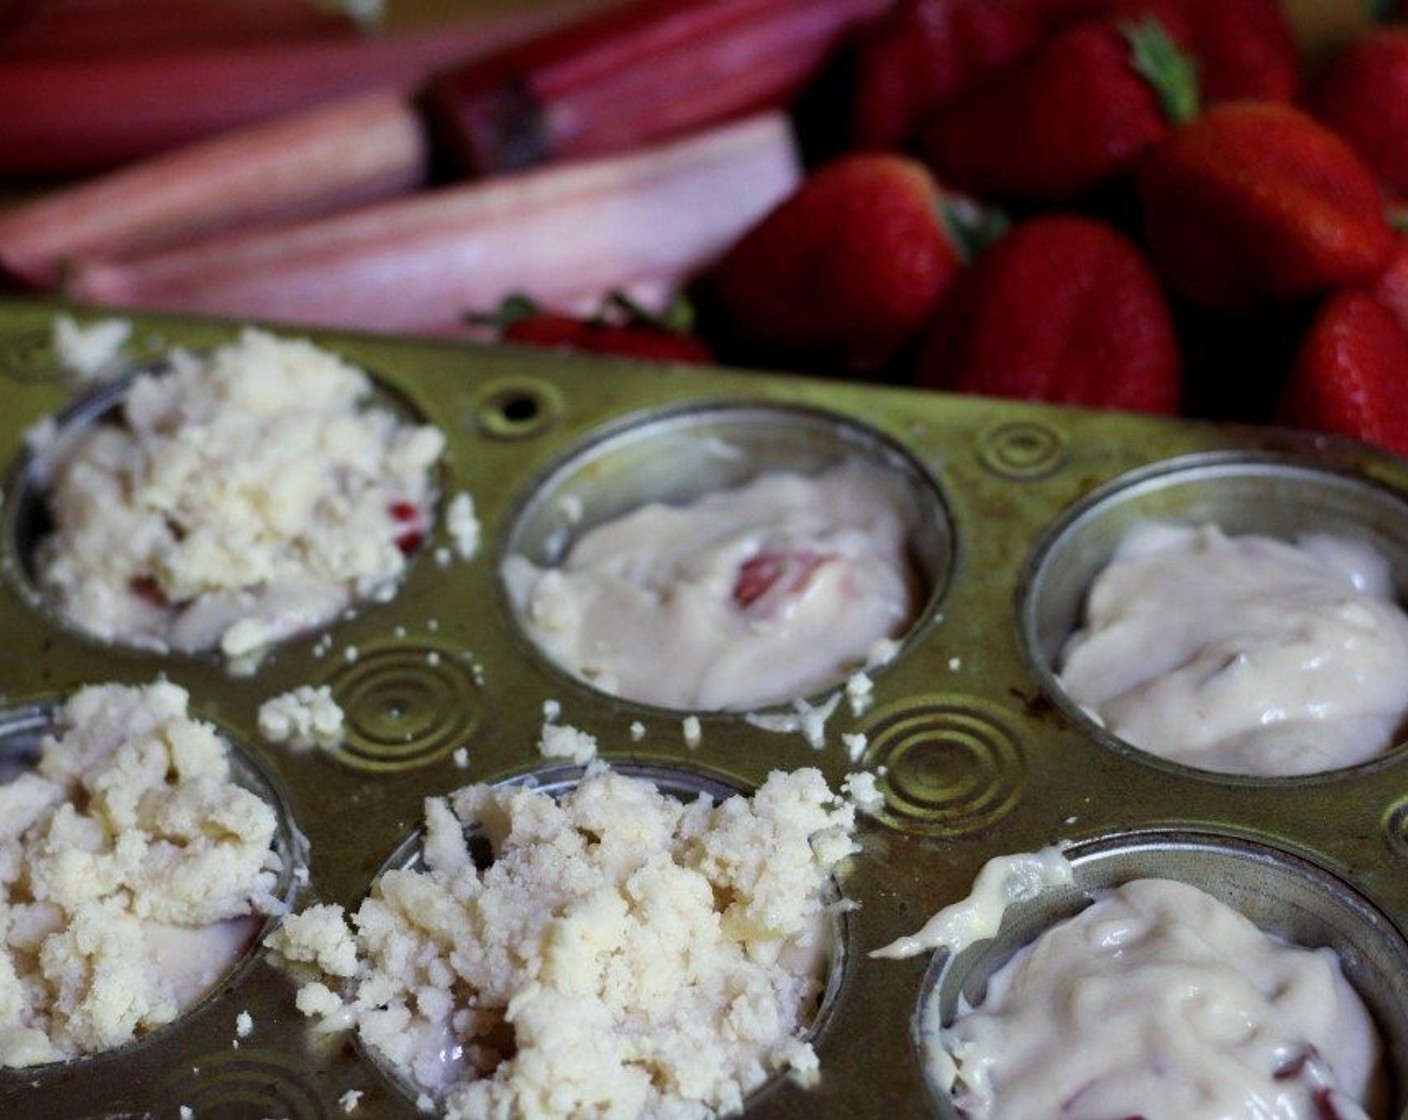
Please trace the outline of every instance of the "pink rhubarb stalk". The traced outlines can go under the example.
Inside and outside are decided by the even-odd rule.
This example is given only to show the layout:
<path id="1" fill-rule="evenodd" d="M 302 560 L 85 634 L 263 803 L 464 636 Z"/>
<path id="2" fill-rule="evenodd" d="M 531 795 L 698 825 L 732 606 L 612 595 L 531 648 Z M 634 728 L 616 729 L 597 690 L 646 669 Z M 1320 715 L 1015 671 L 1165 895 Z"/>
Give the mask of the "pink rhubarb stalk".
<path id="1" fill-rule="evenodd" d="M 353 35 L 359 24 L 349 14 L 306 0 L 14 0 L 7 9 L 0 4 L 0 59 L 79 57 L 86 58 L 184 48 Z"/>
<path id="2" fill-rule="evenodd" d="M 557 165 L 363 207 L 339 216 L 251 234 L 234 235 L 124 263 L 96 262 L 76 268 L 65 294 L 79 301 L 122 308 L 210 314 L 292 324 L 409 333 L 460 333 L 466 312 L 496 307 L 511 293 L 523 292 L 547 308 L 666 277 L 678 284 L 704 267 L 797 186 L 802 173 L 790 122 L 782 112 L 771 111 L 630 154 Z"/>
<path id="3" fill-rule="evenodd" d="M 787 103 L 818 71 L 856 27 L 883 12 L 891 0 L 639 0 L 437 76 L 424 96 L 432 127 L 465 174 L 488 174 L 548 160 L 600 155 L 631 148 L 727 118 Z"/>
<path id="4" fill-rule="evenodd" d="M 409 93 L 440 69 L 535 35 L 600 5 L 600 0 L 560 0 L 556 3 L 443 25 L 343 39 L 191 49 L 93 59 L 43 59 L 7 61 L 0 68 L 0 177 L 29 179 L 91 173 L 243 125 L 356 92 L 393 86 Z"/>
<path id="5" fill-rule="evenodd" d="M 218 233 L 326 213 L 404 193 L 426 184 L 430 153 L 420 121 L 400 91 L 383 90 L 357 95 L 241 129 L 149 159 L 38 198 L 0 214 L 0 272 L 32 288 L 53 288 L 67 261 L 81 257 L 122 258 L 204 238 Z"/>

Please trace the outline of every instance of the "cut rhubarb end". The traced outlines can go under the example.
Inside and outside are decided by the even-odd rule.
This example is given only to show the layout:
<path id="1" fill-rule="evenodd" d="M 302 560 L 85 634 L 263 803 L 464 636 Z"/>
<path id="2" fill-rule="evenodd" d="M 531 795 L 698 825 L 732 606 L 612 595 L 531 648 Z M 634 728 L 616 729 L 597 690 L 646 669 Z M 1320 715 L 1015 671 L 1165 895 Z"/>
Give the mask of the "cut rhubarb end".
<path id="1" fill-rule="evenodd" d="M 850 31 L 888 7 L 885 0 L 646 0 L 599 15 L 502 53 L 440 75 L 423 92 L 428 123 L 464 175 L 488 175 L 553 158 L 582 158 L 619 152 L 762 109 L 785 106 L 816 73 Z"/>
<path id="2" fill-rule="evenodd" d="M 536 36 L 599 6 L 602 0 L 556 0 L 546 5 L 426 28 L 329 40 L 249 44 L 92 59 L 42 59 L 5 62 L 0 73 L 0 177 L 36 179 L 94 173 L 235 128 L 359 92 L 393 87 L 409 95 L 435 72 Z"/>

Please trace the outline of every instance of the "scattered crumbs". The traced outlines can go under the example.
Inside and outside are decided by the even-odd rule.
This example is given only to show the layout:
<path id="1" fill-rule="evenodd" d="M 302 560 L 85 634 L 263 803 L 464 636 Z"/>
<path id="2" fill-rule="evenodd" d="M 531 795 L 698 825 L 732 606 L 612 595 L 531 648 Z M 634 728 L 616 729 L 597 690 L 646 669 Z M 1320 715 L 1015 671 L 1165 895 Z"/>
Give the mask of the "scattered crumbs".
<path id="1" fill-rule="evenodd" d="M 118 371 L 121 350 L 131 336 L 133 323 L 125 319 L 111 318 L 97 320 L 85 326 L 81 325 L 70 315 L 60 314 L 54 318 L 52 344 L 61 372 L 80 385 L 96 382 L 111 376 Z"/>
<path id="2" fill-rule="evenodd" d="M 744 718 L 748 723 L 761 729 L 781 733 L 801 733 L 815 750 L 825 746 L 825 724 L 835 711 L 841 698 L 841 692 L 836 692 L 821 704 L 813 706 L 803 699 L 799 698 L 792 700 L 792 712 L 770 713 L 747 713 Z"/>
<path id="3" fill-rule="evenodd" d="M 294 867 L 293 874 L 295 881 L 300 885 L 307 885 L 310 880 L 310 873 L 309 868 L 305 865 L 300 863 Z"/>
<path id="4" fill-rule="evenodd" d="M 438 618 L 429 618 L 426 623 L 427 630 L 432 633 L 438 632 L 439 628 L 439 622 Z"/>
<path id="5" fill-rule="evenodd" d="M 311 652 L 315 658 L 322 659 L 331 651 L 332 640 L 330 635 L 325 634 L 318 639 Z"/>
<path id="6" fill-rule="evenodd" d="M 841 738 L 846 750 L 849 760 L 854 764 L 859 762 L 863 756 L 868 746 L 868 737 L 862 733 L 842 733 Z"/>
<path id="7" fill-rule="evenodd" d="M 597 740 L 588 733 L 572 727 L 549 722 L 543 726 L 537 747 L 544 758 L 567 758 L 576 764 L 583 765 L 595 758 L 597 750 Z"/>
<path id="8" fill-rule="evenodd" d="M 873 680 L 866 672 L 855 672 L 847 679 L 845 687 L 846 693 L 852 714 L 856 716 L 864 714 L 870 707 L 873 701 Z"/>
<path id="9" fill-rule="evenodd" d="M 437 651 L 431 650 L 427 652 L 425 659 L 427 665 L 431 667 L 438 667 L 441 661 L 441 654 Z"/>
<path id="10" fill-rule="evenodd" d="M 961 657 L 955 656 L 949 659 L 947 664 L 950 671 L 958 671 L 962 665 Z"/>
<path id="11" fill-rule="evenodd" d="M 344 661 L 348 663 L 352 663 L 357 661 L 359 656 L 359 650 L 357 646 L 353 645 L 349 645 L 344 649 L 343 654 Z"/>
<path id="12" fill-rule="evenodd" d="M 402 625 L 398 625 L 394 628 L 393 633 L 394 637 L 398 639 L 404 639 L 407 635 L 406 627 Z"/>
<path id="13" fill-rule="evenodd" d="M 574 494 L 567 494 L 560 499 L 558 505 L 563 516 L 569 525 L 579 525 L 583 517 L 584 507 L 580 497 Z"/>
<path id="14" fill-rule="evenodd" d="M 453 558 L 452 550 L 446 546 L 438 546 L 433 553 L 433 557 L 437 565 L 442 568 L 448 568 Z"/>
<path id="15" fill-rule="evenodd" d="M 644 740 L 646 733 L 646 729 L 643 723 L 638 720 L 632 722 L 629 729 L 629 734 L 633 742 L 640 742 Z"/>
<path id="16" fill-rule="evenodd" d="M 253 1022 L 252 1017 L 247 1010 L 243 1010 L 236 1016 L 236 1033 L 239 1038 L 248 1038 L 253 1031 Z"/>
<path id="17" fill-rule="evenodd" d="M 476 685 L 482 687 L 486 679 L 486 674 L 483 665 L 475 661 L 471 666 L 471 675 Z"/>
<path id="18" fill-rule="evenodd" d="M 58 443 L 59 429 L 57 418 L 52 414 L 47 414 L 34 423 L 25 431 L 23 439 L 26 450 L 37 459 L 41 459 Z"/>
<path id="19" fill-rule="evenodd" d="M 450 536 L 454 552 L 462 560 L 469 561 L 478 553 L 481 537 L 481 530 L 471 495 L 462 490 L 452 498 L 446 510 L 446 529 Z"/>
<path id="20" fill-rule="evenodd" d="M 544 700 L 542 707 L 542 711 L 543 717 L 546 722 L 553 723 L 557 722 L 561 715 L 561 706 L 559 701 L 552 698 Z"/>
<path id="21" fill-rule="evenodd" d="M 316 686 L 304 685 L 266 701 L 259 708 L 257 722 L 260 734 L 270 743 L 288 746 L 297 751 L 314 749 L 334 750 L 342 744 L 345 730 L 344 713 L 333 699 L 330 686 Z"/>
<path id="22" fill-rule="evenodd" d="M 682 722 L 683 735 L 686 746 L 691 749 L 698 748 L 702 741 L 702 730 L 701 723 L 698 717 L 693 714 L 684 718 Z"/>
<path id="23" fill-rule="evenodd" d="M 350 1114 L 356 1111 L 364 1092 L 360 1090 L 347 1090 L 339 1099 L 339 1104 L 342 1110 L 346 1114 Z"/>
<path id="24" fill-rule="evenodd" d="M 885 796 L 879 788 L 874 774 L 866 771 L 858 771 L 846 775 L 840 785 L 858 810 L 874 816 L 885 806 Z"/>
<path id="25" fill-rule="evenodd" d="M 194 1111 L 188 1105 L 180 1105 L 179 1112 L 180 1120 L 193 1120 L 194 1116 Z"/>
<path id="26" fill-rule="evenodd" d="M 871 669 L 888 664 L 897 656 L 901 644 L 894 638 L 882 638 L 875 642 L 868 652 L 866 660 L 866 667 Z"/>
<path id="27" fill-rule="evenodd" d="M 468 765 L 468 753 L 466 747 L 459 747 L 454 751 L 452 756 L 455 766 L 460 769 L 467 769 Z"/>
<path id="28" fill-rule="evenodd" d="M 1074 825 L 1078 822 L 1079 818 L 1078 816 L 1073 814 L 1064 819 L 1063 823 L 1068 826 Z"/>
<path id="29" fill-rule="evenodd" d="M 420 1093 L 417 1098 L 415 1106 L 419 1112 L 430 1113 L 435 1112 L 435 1101 L 428 1093 Z"/>

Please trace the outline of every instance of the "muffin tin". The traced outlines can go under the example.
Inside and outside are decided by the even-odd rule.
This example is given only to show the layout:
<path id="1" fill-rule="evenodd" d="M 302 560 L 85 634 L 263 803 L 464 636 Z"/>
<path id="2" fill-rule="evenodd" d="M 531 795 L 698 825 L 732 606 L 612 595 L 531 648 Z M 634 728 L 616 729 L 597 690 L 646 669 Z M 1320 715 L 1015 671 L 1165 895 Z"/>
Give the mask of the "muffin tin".
<path id="1" fill-rule="evenodd" d="M 932 995 L 946 1013 L 1052 917 L 1074 911 L 1086 891 L 1142 874 L 1192 881 L 1292 940 L 1333 946 L 1382 1027 L 1396 1118 L 1408 1116 L 1408 745 L 1355 768 L 1298 778 L 1258 779 L 1197 771 L 1144 754 L 1106 734 L 1060 693 L 1051 660 L 1074 624 L 1083 591 L 1129 522 L 1149 514 L 1218 520 L 1229 532 L 1328 529 L 1366 535 L 1388 554 L 1408 600 L 1408 462 L 1358 445 L 1275 430 L 1216 426 L 754 372 L 654 366 L 459 343 L 305 332 L 369 371 L 389 393 L 449 436 L 440 502 L 471 493 L 483 530 L 478 555 L 461 561 L 440 523 L 391 602 L 366 604 L 327 628 L 276 646 L 251 676 L 232 675 L 215 655 L 176 656 L 100 644 L 66 627 L 45 604 L 27 565 L 37 518 L 25 432 L 71 402 L 49 344 L 56 303 L 0 302 L 0 372 L 8 404 L 0 423 L 7 459 L 0 606 L 0 765 L 21 765 L 50 706 L 87 682 L 171 680 L 190 691 L 192 714 L 215 723 L 281 816 L 292 903 L 358 904 L 378 870 L 411 859 L 423 799 L 477 781 L 570 779 L 535 749 L 547 702 L 598 741 L 602 758 L 678 789 L 754 789 L 771 769 L 819 766 L 834 788 L 855 769 L 876 771 L 886 802 L 858 826 L 860 845 L 839 886 L 860 907 L 840 924 L 841 951 L 813 1029 L 823 1080 L 811 1090 L 778 1079 L 749 1099 L 749 1117 L 953 1117 L 928 1083 L 921 1058 L 924 1009 Z M 787 722 L 743 713 L 668 711 L 605 696 L 552 665 L 520 628 L 498 570 L 509 549 L 550 561 L 580 529 L 648 498 L 679 499 L 772 467 L 812 468 L 858 453 L 890 466 L 900 498 L 922 514 L 912 549 L 926 604 L 891 660 L 868 671 L 870 695 L 844 688 L 802 699 L 826 717 L 821 745 Z M 226 1116 L 341 1117 L 344 1093 L 362 1092 L 354 1117 L 414 1117 L 414 1101 L 349 1037 L 316 1040 L 293 1005 L 293 983 L 258 950 L 178 1022 L 116 1052 L 55 1066 L 0 1071 L 0 1114 L 43 1116 Z M 1077 886 L 1010 909 L 1000 937 L 957 955 L 896 961 L 867 956 L 966 893 L 987 858 L 1069 841 Z M 303 684 L 327 684 L 348 718 L 347 742 L 335 752 L 297 753 L 262 742 L 255 726 L 260 703 Z M 128 351 L 139 366 L 173 343 L 200 349 L 233 337 L 237 323 L 140 315 Z M 796 716 L 794 705 L 776 705 L 762 716 Z M 255 1029 L 236 1036 L 242 1011 Z"/>

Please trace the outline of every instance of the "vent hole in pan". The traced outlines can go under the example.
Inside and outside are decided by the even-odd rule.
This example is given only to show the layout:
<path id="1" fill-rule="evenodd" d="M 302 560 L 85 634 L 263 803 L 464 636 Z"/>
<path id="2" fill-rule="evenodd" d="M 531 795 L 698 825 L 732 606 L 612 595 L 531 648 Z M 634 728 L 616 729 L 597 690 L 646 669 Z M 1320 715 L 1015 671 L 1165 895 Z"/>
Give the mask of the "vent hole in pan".
<path id="1" fill-rule="evenodd" d="M 486 386 L 479 395 L 474 415 L 475 424 L 488 436 L 505 440 L 525 439 L 540 435 L 552 427 L 561 411 L 561 402 L 557 390 L 551 384 L 524 379 L 492 383 Z"/>
<path id="2" fill-rule="evenodd" d="M 688 849 L 704 854 L 704 835 L 737 819 L 725 813 L 707 828 L 692 812 L 678 837 L 691 837 L 675 855 L 653 854 L 623 880 L 618 892 L 609 887 L 592 891 L 568 905 L 567 896 L 581 891 L 588 875 L 585 862 L 565 870 L 571 852 L 580 845 L 583 861 L 602 860 L 607 867 L 630 851 L 632 867 L 644 851 L 654 852 L 654 812 L 660 796 L 690 807 L 702 793 L 714 806 L 742 792 L 728 780 L 675 767 L 622 762 L 603 778 L 598 768 L 548 766 L 492 785 L 472 787 L 488 798 L 458 817 L 435 818 L 438 810 L 428 809 L 426 828 L 408 837 L 384 864 L 368 897 L 375 900 L 376 946 L 392 945 L 392 955 L 381 959 L 372 943 L 358 945 L 363 975 L 375 976 L 379 968 L 396 963 L 394 911 L 413 899 L 416 915 L 431 915 L 436 929 L 475 929 L 508 914 L 505 891 L 510 881 L 528 893 L 534 911 L 550 906 L 557 916 L 552 934 L 535 933 L 535 922 L 526 923 L 516 936 L 530 958 L 544 951 L 527 985 L 533 989 L 558 989 L 564 983 L 580 999 L 596 989 L 596 970 L 613 1000 L 647 1000 L 630 1018 L 632 1033 L 649 1018 L 652 998 L 675 1005 L 674 984 L 668 984 L 652 997 L 652 981 L 637 969 L 669 975 L 672 923 L 696 906 L 724 908 L 736 897 L 721 878 L 701 888 L 703 870 L 689 871 Z M 491 996 L 473 985 L 473 960 L 493 960 L 493 935 L 484 943 L 476 931 L 472 940 L 485 948 L 454 947 L 451 968 L 427 965 L 430 971 L 422 975 L 423 955 L 404 983 L 419 995 L 408 1006 L 419 1006 L 428 1020 L 461 1004 L 475 1008 L 473 1040 L 443 1034 L 440 1027 L 400 1023 L 394 1035 L 377 1042 L 376 1013 L 358 1027 L 357 1047 L 396 1093 L 412 1101 L 428 1093 L 443 1106 L 464 1107 L 465 1100 L 450 1083 L 488 1083 L 497 1069 L 512 1058 L 520 1043 L 514 1027 L 495 1014 L 496 1001 L 511 996 L 516 980 L 506 977 L 494 983 Z M 802 985 L 802 973 L 781 987 L 803 1000 L 787 1013 L 798 1017 L 791 1036 L 808 1043 L 825 1027 L 839 993 L 849 929 L 837 882 L 821 870 L 816 898 L 820 905 L 808 936 L 781 949 L 788 968 L 811 970 L 814 979 Z M 550 823 L 542 802 L 526 802 L 510 811 L 503 796 L 517 790 L 544 795 L 559 803 L 589 782 L 593 784 L 585 800 L 571 809 L 572 821 L 565 831 Z M 488 894 L 484 909 L 475 908 L 471 918 L 466 893 L 450 885 L 460 860 L 468 860 Z M 697 932 L 687 938 L 688 975 L 714 976 L 707 958 L 709 938 Z M 629 1080 L 689 1051 L 665 1045 L 656 1057 L 632 1057 L 623 1068 Z M 406 1038 L 435 1039 L 442 1052 L 455 1052 L 453 1060 L 416 1064 Z M 516 1012 L 522 1022 L 570 1021 L 584 1011 L 551 1013 L 534 998 Z M 752 1001 L 760 990 L 727 972 L 730 978 L 723 1007 L 736 999 Z M 540 866 L 568 876 L 560 890 L 534 884 L 532 869 Z M 491 884 L 483 878 L 495 866 L 497 845 L 508 844 L 501 856 L 510 860 L 511 875 Z M 436 899 L 446 890 L 453 892 L 467 912 L 447 925 L 448 913 Z M 781 1071 L 749 1089 L 749 1100 L 767 1091 L 787 1075 Z M 669 1090 L 673 1077 L 658 1069 L 651 1074 L 656 1088 Z M 701 866 L 715 880 L 726 863 L 707 858 Z M 614 1069 L 615 1049 L 605 1044 L 597 1059 Z M 609 1034 L 615 1027 L 591 1014 L 592 1030 Z M 657 893 L 666 887 L 687 892 L 689 903 Z M 373 980 L 377 999 L 388 998 L 387 981 Z M 442 995 L 424 991 L 436 985 L 430 973 L 442 976 Z M 650 958 L 632 962 L 634 953 L 651 944 Z M 531 853 L 534 842 L 544 846 L 547 864 Z M 762 1060 L 765 1068 L 775 1065 L 779 1051 L 773 1050 Z M 438 1086 L 426 1084 L 429 1072 L 446 1079 Z M 615 908 L 632 898 L 630 917 Z M 616 779 L 629 779 L 624 788 L 608 792 Z M 637 823 L 642 830 L 638 838 L 625 839 Z M 451 838 L 462 850 L 453 854 L 445 845 Z M 583 968 L 565 982 L 563 969 Z M 630 976 L 630 983 L 618 992 L 613 985 Z M 715 920 L 733 922 L 747 919 L 724 917 L 721 910 Z M 543 1059 L 540 1053 L 530 1058 L 534 1070 Z M 487 813 L 482 827 L 473 812 Z M 779 898 L 769 894 L 769 906 L 780 905 Z"/>
<path id="3" fill-rule="evenodd" d="M 1395 686 L 1408 665 L 1404 605 L 1408 600 L 1408 504 L 1401 493 L 1294 458 L 1216 454 L 1172 460 L 1118 480 L 1069 512 L 1039 542 L 1018 594 L 1025 651 L 1053 701 L 1103 745 L 1156 765 L 1242 783 L 1304 778 L 1386 763 L 1403 740 L 1405 712 L 1396 709 L 1408 689 Z M 1087 623 L 1091 586 L 1132 532 L 1143 532 L 1140 575 L 1107 585 L 1100 631 L 1084 630 L 1079 696 L 1067 690 L 1073 638 Z M 1369 675 L 1347 692 L 1337 684 L 1361 669 Z M 1362 648 L 1373 661 L 1356 668 L 1355 651 Z M 1161 592 L 1157 573 L 1177 573 Z M 1163 614 L 1150 608 L 1165 599 L 1171 604 Z M 1209 578 L 1205 593 L 1188 581 Z M 1093 680 L 1109 698 L 1087 691 Z M 1118 655 L 1119 642 L 1128 640 L 1128 654 Z M 1185 554 L 1190 567 L 1172 567 Z"/>
<path id="4" fill-rule="evenodd" d="M 844 417 L 797 408 L 719 402 L 636 417 L 603 431 L 529 484 L 511 524 L 500 575 L 513 619 L 531 647 L 579 685 L 654 708 L 686 712 L 744 710 L 820 695 L 856 671 L 884 664 L 936 611 L 953 566 L 954 530 L 943 496 L 922 466 L 881 434 Z"/>

